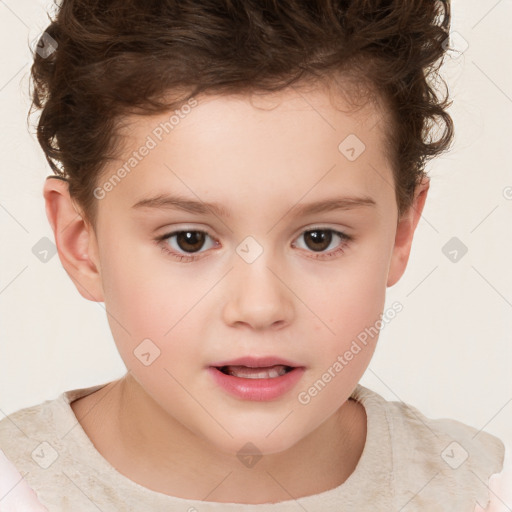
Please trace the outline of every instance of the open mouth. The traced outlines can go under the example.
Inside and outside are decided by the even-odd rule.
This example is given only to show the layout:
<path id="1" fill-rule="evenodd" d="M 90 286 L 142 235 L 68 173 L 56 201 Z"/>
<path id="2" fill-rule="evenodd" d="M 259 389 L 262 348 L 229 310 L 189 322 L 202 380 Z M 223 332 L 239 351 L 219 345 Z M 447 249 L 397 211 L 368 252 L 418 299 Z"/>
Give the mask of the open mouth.
<path id="1" fill-rule="evenodd" d="M 306 371 L 306 367 L 288 365 L 289 361 L 276 361 L 277 357 L 273 357 L 271 361 L 265 359 L 245 358 L 245 360 L 221 361 L 209 366 L 208 370 L 217 386 L 236 398 L 244 400 L 263 401 L 276 400 L 290 392 L 298 383 Z"/>
<path id="2" fill-rule="evenodd" d="M 247 379 L 270 379 L 280 377 L 295 369 L 294 367 L 283 365 L 276 365 L 268 367 L 254 367 L 229 365 L 227 366 L 215 367 L 224 374 Z"/>

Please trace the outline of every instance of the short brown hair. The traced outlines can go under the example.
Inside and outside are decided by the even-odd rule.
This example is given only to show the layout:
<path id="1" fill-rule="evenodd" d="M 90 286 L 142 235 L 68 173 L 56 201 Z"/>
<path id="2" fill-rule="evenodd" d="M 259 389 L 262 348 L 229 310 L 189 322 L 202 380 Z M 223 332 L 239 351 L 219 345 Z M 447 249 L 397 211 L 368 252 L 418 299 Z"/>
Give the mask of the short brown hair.
<path id="1" fill-rule="evenodd" d="M 54 173 L 67 179 L 71 196 L 78 204 L 87 220 L 94 226 L 96 221 L 96 200 L 93 193 L 105 164 L 119 149 L 118 122 L 124 115 L 135 113 L 148 115 L 178 108 L 191 98 L 200 94 L 237 94 L 278 91 L 297 83 L 312 81 L 327 82 L 334 76 L 344 77 L 344 89 L 349 85 L 353 97 L 378 98 L 387 107 L 386 134 L 388 154 L 392 167 L 399 216 L 410 207 L 416 186 L 423 177 L 426 160 L 448 149 L 453 137 L 453 122 L 448 113 L 448 88 L 444 99 L 437 98 L 433 78 L 442 80 L 438 72 L 446 50 L 450 23 L 450 0 L 200 0 L 61 0 L 56 15 L 44 32 L 57 42 L 56 49 L 47 56 L 34 51 L 31 71 L 32 103 L 30 110 L 41 109 L 37 130 L 38 140 Z M 430 140 L 432 128 L 440 123 L 443 129 L 438 140 Z"/>

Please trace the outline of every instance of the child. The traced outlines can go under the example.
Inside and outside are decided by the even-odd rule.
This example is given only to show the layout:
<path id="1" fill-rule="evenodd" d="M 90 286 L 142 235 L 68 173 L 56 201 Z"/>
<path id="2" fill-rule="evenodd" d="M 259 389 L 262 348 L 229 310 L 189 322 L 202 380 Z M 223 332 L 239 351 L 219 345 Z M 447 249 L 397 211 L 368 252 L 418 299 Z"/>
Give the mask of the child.
<path id="1" fill-rule="evenodd" d="M 44 182 L 46 209 L 62 264 L 84 299 L 104 302 L 113 337 L 128 372 L 121 379 L 87 388 L 68 390 L 55 399 L 18 411 L 0 422 L 0 447 L 50 511 L 356 511 L 469 511 L 489 501 L 488 478 L 503 467 L 504 445 L 498 438 L 452 419 L 431 419 L 402 402 L 390 402 L 359 383 L 374 353 L 380 327 L 402 310 L 399 302 L 384 310 L 386 287 L 394 286 L 405 272 L 414 233 L 430 187 L 424 163 L 448 148 L 454 134 L 447 101 L 438 99 L 429 82 L 445 52 L 450 20 L 449 1 L 412 0 L 403 3 L 379 0 L 325 1 L 124 1 L 62 0 L 56 16 L 43 35 L 32 67 L 34 106 L 42 110 L 38 126 L 39 141 L 55 174 Z M 428 141 L 432 120 L 445 123 L 440 138 Z"/>

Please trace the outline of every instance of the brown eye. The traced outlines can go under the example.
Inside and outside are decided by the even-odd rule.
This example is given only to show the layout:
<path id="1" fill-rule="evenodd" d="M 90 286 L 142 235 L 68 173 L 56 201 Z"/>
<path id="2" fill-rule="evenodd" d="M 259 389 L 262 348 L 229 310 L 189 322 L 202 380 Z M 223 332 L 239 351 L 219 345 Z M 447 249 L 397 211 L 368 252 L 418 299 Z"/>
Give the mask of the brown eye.
<path id="1" fill-rule="evenodd" d="M 306 231 L 304 234 L 304 239 L 308 248 L 314 251 L 322 251 L 326 250 L 329 246 L 332 240 L 332 230 L 323 229 L 325 230 L 316 229 L 314 230 Z"/>
<path id="2" fill-rule="evenodd" d="M 180 231 L 176 236 L 176 242 L 179 248 L 180 249 L 186 252 L 193 252 L 200 249 L 203 246 L 205 238 L 205 233 L 200 231 Z"/>
<path id="3" fill-rule="evenodd" d="M 304 252 L 309 252 L 314 259 L 324 259 L 333 258 L 343 253 L 353 239 L 353 237 L 342 232 L 326 227 L 318 227 L 304 231 L 296 240 L 304 239 L 304 247 L 300 247 L 306 251 Z M 299 246 L 302 244 L 296 244 Z"/>
<path id="4" fill-rule="evenodd" d="M 204 246 L 207 239 L 212 240 L 210 247 L 207 246 L 206 249 L 215 246 L 213 239 L 207 232 L 199 230 L 181 230 L 168 233 L 157 238 L 157 241 L 162 244 L 162 248 L 165 252 L 173 254 L 179 257 L 186 258 L 188 253 L 192 259 L 195 253 L 201 255 L 204 251 L 198 252 L 205 247 Z"/>

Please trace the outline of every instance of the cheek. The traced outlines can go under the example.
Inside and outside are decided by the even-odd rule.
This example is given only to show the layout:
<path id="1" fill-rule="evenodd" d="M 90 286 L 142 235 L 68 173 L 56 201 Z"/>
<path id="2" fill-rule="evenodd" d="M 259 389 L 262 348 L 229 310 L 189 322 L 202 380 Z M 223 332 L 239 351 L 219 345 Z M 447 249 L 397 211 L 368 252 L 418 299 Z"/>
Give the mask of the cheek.
<path id="1" fill-rule="evenodd" d="M 136 248 L 142 245 L 140 241 L 120 237 L 117 243 L 108 242 L 103 246 L 102 269 L 102 280 L 108 321 L 116 344 L 122 358 L 129 368 L 136 360 L 133 351 L 146 339 L 152 340 L 156 347 L 155 352 L 161 349 L 165 333 L 185 314 L 184 308 L 187 300 L 180 289 L 180 283 L 170 279 L 165 280 L 165 269 L 158 268 L 160 250 L 155 247 Z M 173 286 L 164 286 L 171 281 Z M 147 259 L 151 255 L 152 259 Z"/>
<path id="2" fill-rule="evenodd" d="M 386 285 L 389 257 L 388 252 L 375 250 L 375 244 L 366 248 L 361 248 L 353 258 L 345 260 L 343 269 L 324 277 L 321 281 L 324 285 L 313 288 L 313 283 L 309 283 L 312 289 L 316 290 L 313 295 L 310 290 L 311 309 L 315 310 L 322 321 L 315 322 L 315 333 L 321 341 L 322 349 L 321 361 L 322 367 L 317 368 L 317 372 L 321 374 L 335 363 L 338 357 L 345 355 L 343 373 L 350 380 L 358 380 L 370 362 L 379 334 L 380 321 L 385 305 Z"/>
<path id="3" fill-rule="evenodd" d="M 177 264 L 169 261 L 158 246 L 150 240 L 144 240 L 118 229 L 115 241 L 107 239 L 102 248 L 102 280 L 107 310 L 115 319 L 109 317 L 112 323 L 124 326 L 134 336 L 150 337 L 155 336 L 160 337 L 166 332 L 186 313 L 187 305 L 201 296 L 201 288 L 196 278 L 196 285 L 190 281 L 189 274 L 177 269 Z"/>
<path id="4" fill-rule="evenodd" d="M 328 285 L 327 292 L 321 301 L 319 296 L 315 306 L 322 312 L 318 315 L 323 322 L 315 321 L 315 347 L 321 347 L 321 350 L 315 350 L 315 362 L 297 393 L 296 398 L 300 408 L 309 419 L 326 417 L 336 411 L 349 396 L 365 372 L 372 358 L 380 332 L 382 314 L 385 302 L 385 284 L 382 277 L 382 266 L 377 264 L 360 267 L 360 272 L 341 272 L 333 276 Z M 312 428 L 317 424 L 310 423 Z"/>
<path id="5" fill-rule="evenodd" d="M 321 279 L 321 285 L 316 284 L 316 293 L 309 296 L 317 303 L 318 310 L 323 312 L 320 316 L 331 328 L 337 337 L 345 338 L 357 335 L 357 331 L 374 324 L 383 309 L 385 301 L 387 273 L 387 258 L 383 257 L 376 251 L 369 251 L 369 254 L 359 253 L 350 260 L 342 263 L 336 271 L 332 271 Z"/>
<path id="6" fill-rule="evenodd" d="M 132 252 L 129 258 L 122 258 L 118 261 L 110 261 L 104 268 L 107 285 L 105 300 L 109 323 L 118 351 L 126 366 L 147 389 L 165 389 L 177 400 L 183 393 L 170 374 L 180 382 L 190 379 L 190 369 L 206 365 L 204 346 L 208 337 L 204 332 L 204 326 L 211 325 L 206 320 L 214 293 L 209 296 L 205 296 L 218 280 L 217 273 L 201 277 L 192 265 L 169 263 L 157 247 L 151 256 L 145 249 L 138 255 Z"/>

